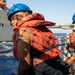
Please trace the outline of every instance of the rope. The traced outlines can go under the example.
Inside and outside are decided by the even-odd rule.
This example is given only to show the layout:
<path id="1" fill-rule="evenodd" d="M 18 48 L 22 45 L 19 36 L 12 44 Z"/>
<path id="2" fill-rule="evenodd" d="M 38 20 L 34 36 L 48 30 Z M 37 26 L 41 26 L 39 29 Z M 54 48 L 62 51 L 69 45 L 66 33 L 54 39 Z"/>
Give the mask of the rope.
<path id="1" fill-rule="evenodd" d="M 49 47 L 43 50 L 41 50 L 41 52 L 45 52 L 49 50 L 52 51 L 52 49 L 62 45 L 65 45 L 69 43 L 64 43 L 62 44 L 58 44 L 53 46 L 49 46 Z"/>

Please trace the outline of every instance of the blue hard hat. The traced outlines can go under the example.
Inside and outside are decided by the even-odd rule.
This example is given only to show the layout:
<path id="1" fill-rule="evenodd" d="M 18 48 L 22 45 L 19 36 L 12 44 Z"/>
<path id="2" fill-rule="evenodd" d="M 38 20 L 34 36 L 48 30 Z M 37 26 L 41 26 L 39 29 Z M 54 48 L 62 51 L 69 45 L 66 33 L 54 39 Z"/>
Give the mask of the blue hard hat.
<path id="1" fill-rule="evenodd" d="M 75 13 L 72 17 L 72 21 L 75 22 Z"/>
<path id="2" fill-rule="evenodd" d="M 15 4 L 14 4 L 9 11 L 7 15 L 8 15 L 8 20 L 12 20 L 10 19 L 13 14 L 17 12 L 23 11 L 27 11 L 31 13 L 33 12 L 31 10 L 27 5 L 21 3 Z"/>

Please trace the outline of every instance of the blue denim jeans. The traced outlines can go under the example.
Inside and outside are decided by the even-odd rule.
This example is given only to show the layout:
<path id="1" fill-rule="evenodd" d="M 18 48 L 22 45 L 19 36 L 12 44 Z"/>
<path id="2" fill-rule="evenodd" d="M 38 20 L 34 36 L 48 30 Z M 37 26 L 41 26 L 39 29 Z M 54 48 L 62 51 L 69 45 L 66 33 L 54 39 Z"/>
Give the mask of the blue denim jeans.
<path id="1" fill-rule="evenodd" d="M 51 59 L 44 62 L 33 67 L 32 71 L 33 69 L 33 71 L 30 72 L 30 75 L 68 75 L 69 73 L 69 65 L 64 62 L 63 60 L 58 57 L 57 58 Z"/>

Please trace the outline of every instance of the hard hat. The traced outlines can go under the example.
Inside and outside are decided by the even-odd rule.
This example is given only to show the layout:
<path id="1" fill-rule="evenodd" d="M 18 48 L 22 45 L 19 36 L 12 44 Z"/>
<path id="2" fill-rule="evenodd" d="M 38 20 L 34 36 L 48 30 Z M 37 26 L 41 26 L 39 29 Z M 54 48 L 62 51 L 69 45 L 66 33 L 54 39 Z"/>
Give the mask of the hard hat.
<path id="1" fill-rule="evenodd" d="M 27 5 L 20 3 L 16 4 L 14 4 L 9 11 L 7 15 L 8 15 L 8 20 L 11 20 L 11 17 L 14 13 L 22 11 L 27 11 L 31 13 L 33 12 L 31 10 Z"/>
<path id="2" fill-rule="evenodd" d="M 75 22 L 75 13 L 72 17 L 72 21 Z"/>

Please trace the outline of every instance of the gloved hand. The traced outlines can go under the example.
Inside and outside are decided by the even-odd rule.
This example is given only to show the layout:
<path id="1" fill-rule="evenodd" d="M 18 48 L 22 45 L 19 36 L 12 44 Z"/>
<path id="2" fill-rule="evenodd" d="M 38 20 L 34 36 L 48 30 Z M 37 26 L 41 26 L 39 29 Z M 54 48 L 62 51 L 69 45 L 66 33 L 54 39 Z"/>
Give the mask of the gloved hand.
<path id="1" fill-rule="evenodd" d="M 71 58 L 67 59 L 66 63 L 70 65 L 72 65 L 75 60 L 75 56 L 74 54 Z"/>

